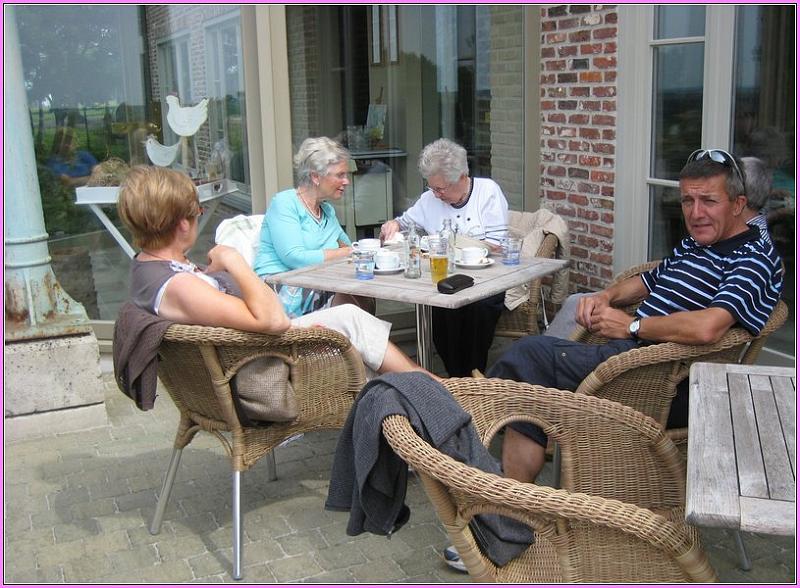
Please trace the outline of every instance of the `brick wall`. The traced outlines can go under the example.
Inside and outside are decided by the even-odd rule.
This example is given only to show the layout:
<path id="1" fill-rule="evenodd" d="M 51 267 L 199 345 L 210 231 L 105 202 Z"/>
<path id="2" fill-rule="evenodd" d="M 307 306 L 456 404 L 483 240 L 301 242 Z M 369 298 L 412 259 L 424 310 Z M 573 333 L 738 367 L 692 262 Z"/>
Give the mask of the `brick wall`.
<path id="1" fill-rule="evenodd" d="M 491 84 L 491 177 L 501 185 L 511 208 L 522 209 L 523 197 L 524 135 L 522 131 L 524 124 L 523 74 L 524 70 L 524 9 L 519 6 L 493 6 L 491 10 L 491 47 L 490 60 Z"/>
<path id="2" fill-rule="evenodd" d="M 317 8 L 312 6 L 288 6 L 286 10 L 290 91 L 290 102 L 293 150 L 296 150 L 305 138 L 319 136 L 320 132 L 319 78 L 318 80 L 320 54 L 317 21 Z"/>
<path id="3" fill-rule="evenodd" d="M 601 289 L 612 279 L 615 160 L 616 141 L 617 11 L 615 6 L 589 5 L 556 5 L 541 9 L 541 159 L 541 205 L 565 217 L 569 225 L 572 264 L 571 289 L 580 291 Z"/>

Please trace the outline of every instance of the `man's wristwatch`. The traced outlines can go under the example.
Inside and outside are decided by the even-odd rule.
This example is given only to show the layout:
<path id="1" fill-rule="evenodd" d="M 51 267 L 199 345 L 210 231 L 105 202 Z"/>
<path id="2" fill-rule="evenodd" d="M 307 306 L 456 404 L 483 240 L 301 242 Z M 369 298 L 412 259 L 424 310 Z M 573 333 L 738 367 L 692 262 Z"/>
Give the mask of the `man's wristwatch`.
<path id="1" fill-rule="evenodd" d="M 635 318 L 630 324 L 628 329 L 631 336 L 635 341 L 639 339 L 640 318 Z"/>

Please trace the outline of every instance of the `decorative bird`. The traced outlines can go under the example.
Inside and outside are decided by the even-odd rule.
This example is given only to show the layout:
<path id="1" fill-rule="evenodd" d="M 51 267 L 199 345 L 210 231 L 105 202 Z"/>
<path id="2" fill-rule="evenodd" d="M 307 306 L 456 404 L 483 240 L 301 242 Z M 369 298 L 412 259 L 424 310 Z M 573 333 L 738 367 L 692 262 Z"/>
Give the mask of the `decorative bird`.
<path id="1" fill-rule="evenodd" d="M 154 135 L 150 134 L 144 142 L 147 154 L 151 162 L 158 166 L 167 167 L 171 165 L 177 157 L 181 142 L 180 140 L 172 146 L 166 146 L 162 144 L 156 139 Z"/>
<path id="2" fill-rule="evenodd" d="M 180 136 L 189 137 L 194 135 L 202 124 L 207 120 L 208 98 L 204 98 L 196 105 L 189 107 L 181 107 L 178 97 L 171 94 L 166 97 L 166 101 L 168 105 L 167 120 L 173 131 Z"/>

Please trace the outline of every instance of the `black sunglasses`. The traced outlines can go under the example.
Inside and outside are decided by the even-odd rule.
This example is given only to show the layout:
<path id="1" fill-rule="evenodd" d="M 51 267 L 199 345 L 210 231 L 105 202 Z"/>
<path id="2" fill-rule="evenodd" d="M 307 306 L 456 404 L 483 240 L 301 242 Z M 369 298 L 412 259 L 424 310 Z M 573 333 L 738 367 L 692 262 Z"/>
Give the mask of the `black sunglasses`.
<path id="1" fill-rule="evenodd" d="M 687 160 L 687 164 L 691 162 L 698 161 L 704 159 L 708 159 L 734 169 L 743 185 L 745 184 L 744 175 L 733 156 L 727 152 L 721 149 L 698 149 L 691 154 Z"/>

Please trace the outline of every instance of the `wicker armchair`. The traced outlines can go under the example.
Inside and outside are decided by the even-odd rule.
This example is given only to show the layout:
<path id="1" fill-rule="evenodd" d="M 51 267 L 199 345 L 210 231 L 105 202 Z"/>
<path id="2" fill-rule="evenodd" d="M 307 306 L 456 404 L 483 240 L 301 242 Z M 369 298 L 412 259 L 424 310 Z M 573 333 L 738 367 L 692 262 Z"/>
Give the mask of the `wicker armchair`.
<path id="1" fill-rule="evenodd" d="M 242 535 L 240 500 L 240 476 L 266 454 L 270 454 L 274 474 L 274 457 L 271 452 L 279 444 L 294 434 L 321 429 L 332 429 L 342 427 L 355 396 L 364 384 L 365 374 L 361 358 L 348 339 L 337 332 L 320 328 L 292 329 L 279 336 L 250 333 L 230 329 L 180 325 L 173 325 L 167 330 L 159 350 L 159 377 L 179 410 L 180 420 L 171 459 L 150 528 L 152 535 L 159 532 L 183 449 L 201 429 L 215 435 L 221 442 L 230 458 L 233 472 L 233 578 L 241 579 Z M 297 399 L 299 414 L 295 420 L 256 427 L 246 427 L 241 424 L 232 397 L 230 381 L 238 369 L 249 360 L 261 356 L 278 356 L 290 366 L 289 376 Z"/>
<path id="2" fill-rule="evenodd" d="M 511 311 L 504 307 L 502 311 L 495 330 L 495 336 L 518 338 L 529 335 L 536 335 L 540 334 L 539 321 L 543 307 L 543 298 L 541 288 L 541 277 L 529 282 L 529 291 L 530 295 L 527 301 Z M 546 234 L 536 254 L 537 257 L 552 258 L 555 254 L 558 244 L 558 238 L 552 234 Z"/>
<path id="3" fill-rule="evenodd" d="M 536 422 L 563 447 L 564 490 L 517 482 L 471 468 L 442 454 L 419 438 L 403 416 L 391 416 L 383 422 L 384 435 L 395 451 L 416 470 L 434 507 L 474 581 L 507 583 L 562 582 L 709 582 L 717 580 L 694 530 L 683 522 L 684 480 L 678 451 L 655 422 L 630 408 L 611 401 L 499 379 L 452 379 L 444 383 L 469 413 L 485 445 L 508 422 L 521 419 Z M 497 513 L 521 520 L 535 529 L 536 541 L 522 554 L 502 567 L 495 566 L 480 550 L 467 523 L 479 513 Z"/>

